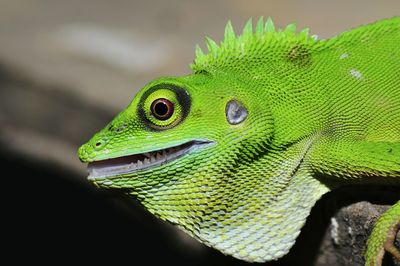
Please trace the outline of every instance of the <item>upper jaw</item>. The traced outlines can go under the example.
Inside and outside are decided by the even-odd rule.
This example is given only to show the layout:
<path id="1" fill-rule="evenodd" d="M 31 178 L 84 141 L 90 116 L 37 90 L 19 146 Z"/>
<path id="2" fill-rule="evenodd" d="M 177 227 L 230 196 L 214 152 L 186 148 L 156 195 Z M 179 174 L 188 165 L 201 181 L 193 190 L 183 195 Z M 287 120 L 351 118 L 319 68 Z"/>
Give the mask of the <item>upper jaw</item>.
<path id="1" fill-rule="evenodd" d="M 115 158 L 94 161 L 89 163 L 87 169 L 89 174 L 88 179 L 92 181 L 101 179 L 110 178 L 135 172 L 156 167 L 177 159 L 185 155 L 214 144 L 214 141 L 202 140 L 193 140 L 176 146 L 168 147 L 164 149 L 149 151 L 144 153 L 132 154 Z"/>

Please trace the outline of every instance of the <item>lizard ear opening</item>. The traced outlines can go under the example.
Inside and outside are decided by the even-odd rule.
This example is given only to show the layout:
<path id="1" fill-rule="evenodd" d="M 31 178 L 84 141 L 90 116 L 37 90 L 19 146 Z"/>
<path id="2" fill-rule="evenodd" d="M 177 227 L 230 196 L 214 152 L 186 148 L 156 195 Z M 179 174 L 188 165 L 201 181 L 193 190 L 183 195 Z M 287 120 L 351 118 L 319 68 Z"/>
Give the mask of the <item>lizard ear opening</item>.
<path id="1" fill-rule="evenodd" d="M 248 114 L 248 112 L 246 108 L 239 102 L 235 100 L 231 100 L 227 103 L 226 108 L 226 117 L 229 124 L 236 125 L 242 123 L 246 118 Z"/>

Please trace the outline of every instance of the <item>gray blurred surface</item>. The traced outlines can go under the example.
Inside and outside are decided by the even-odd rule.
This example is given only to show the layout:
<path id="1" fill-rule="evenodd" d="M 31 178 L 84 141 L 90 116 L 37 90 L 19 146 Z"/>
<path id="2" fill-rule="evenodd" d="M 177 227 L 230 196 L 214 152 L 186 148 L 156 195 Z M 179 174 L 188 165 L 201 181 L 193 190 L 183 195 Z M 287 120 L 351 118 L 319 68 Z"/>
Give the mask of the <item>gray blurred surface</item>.
<path id="1" fill-rule="evenodd" d="M 0 144 L 4 154 L 12 154 L 42 168 L 60 169 L 60 173 L 68 171 L 67 177 L 85 186 L 89 185 L 85 179 L 85 166 L 80 163 L 76 155 L 76 149 L 128 104 L 134 95 L 142 86 L 156 77 L 168 75 L 184 75 L 190 73 L 188 65 L 194 59 L 194 48 L 197 43 L 204 47 L 204 36 L 210 36 L 217 41 L 221 40 L 226 22 L 230 19 L 238 33 L 250 16 L 255 20 L 260 16 L 271 16 L 277 26 L 282 27 L 289 23 L 296 22 L 299 28 L 309 27 L 312 34 L 327 38 L 352 27 L 400 14 L 400 0 L 375 1 L 371 0 L 338 1 L 316 0 L 297 1 L 293 0 L 268 1 L 260 0 L 180 1 L 176 0 L 118 1 L 89 1 L 1 0 L 0 6 Z M 198 255 L 199 245 L 181 235 L 177 235 Z M 318 265 L 324 265 L 324 259 L 332 257 L 332 253 L 318 259 Z M 294 256 L 304 256 L 302 249 L 297 249 Z M 317 238 L 313 245 L 316 251 L 321 240 Z M 330 243 L 330 237 L 326 237 L 325 245 Z M 336 258 L 330 262 L 341 265 Z M 301 240 L 307 244 L 307 234 Z M 230 260 L 228 264 L 240 262 Z M 314 231 L 309 225 L 307 231 Z M 178 244 L 182 249 L 186 244 Z"/>

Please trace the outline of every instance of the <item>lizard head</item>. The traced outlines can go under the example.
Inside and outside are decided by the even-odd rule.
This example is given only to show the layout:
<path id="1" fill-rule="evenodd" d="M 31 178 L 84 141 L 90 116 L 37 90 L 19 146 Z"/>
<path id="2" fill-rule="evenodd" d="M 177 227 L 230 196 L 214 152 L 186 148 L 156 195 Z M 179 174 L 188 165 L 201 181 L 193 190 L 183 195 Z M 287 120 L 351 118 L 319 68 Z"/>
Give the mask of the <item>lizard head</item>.
<path id="1" fill-rule="evenodd" d="M 241 204 L 240 186 L 251 186 L 251 172 L 248 176 L 238 177 L 236 173 L 240 167 L 245 167 L 267 150 L 273 129 L 273 123 L 264 99 L 259 95 L 245 94 L 239 81 L 203 73 L 177 78 L 162 78 L 152 82 L 140 90 L 125 110 L 79 149 L 78 153 L 82 162 L 88 163 L 88 180 L 103 188 L 119 188 L 138 199 L 150 212 L 183 228 L 193 236 L 205 240 L 203 228 L 212 229 Z"/>
<path id="2" fill-rule="evenodd" d="M 250 22 L 245 27 L 243 36 L 236 38 L 229 23 L 225 32 L 225 39 L 220 48 L 211 39 L 207 39 L 210 53 L 205 55 L 197 48 L 195 62 L 192 66 L 193 74 L 183 77 L 173 77 L 161 78 L 151 82 L 139 91 L 129 106 L 78 151 L 80 159 L 88 164 L 89 180 L 101 187 L 119 189 L 135 197 L 153 214 L 175 224 L 194 237 L 206 244 L 242 260 L 262 262 L 279 258 L 286 254 L 292 246 L 314 203 L 327 189 L 311 178 L 308 167 L 303 167 L 303 160 L 312 142 L 299 130 L 308 125 L 306 121 L 297 128 L 286 121 L 298 114 L 289 107 L 299 105 L 295 100 L 291 101 L 281 88 L 289 86 L 282 81 L 293 80 L 292 73 L 301 60 L 303 68 L 311 61 L 304 49 L 297 48 L 313 44 L 313 39 L 301 45 L 296 43 L 306 40 L 307 32 L 302 33 L 295 39 L 293 26 L 275 33 L 271 19 L 264 25 L 261 17 L 253 36 Z M 273 43 L 287 39 L 284 45 L 278 46 Z M 272 53 L 278 48 L 283 51 Z M 284 73 L 279 76 L 278 69 Z M 287 64 L 289 54 L 291 62 Z M 289 50 L 294 46 L 295 52 Z"/>

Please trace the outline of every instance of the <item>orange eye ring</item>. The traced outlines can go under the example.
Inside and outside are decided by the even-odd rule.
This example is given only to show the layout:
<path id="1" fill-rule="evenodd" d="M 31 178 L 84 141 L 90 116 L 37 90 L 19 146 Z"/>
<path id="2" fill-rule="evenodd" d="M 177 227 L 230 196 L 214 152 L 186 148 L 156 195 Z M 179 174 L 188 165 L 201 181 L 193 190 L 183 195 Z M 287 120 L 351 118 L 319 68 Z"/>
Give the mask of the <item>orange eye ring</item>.
<path id="1" fill-rule="evenodd" d="M 173 115 L 174 111 L 174 104 L 170 101 L 164 98 L 160 98 L 153 101 L 150 108 L 151 109 L 151 113 L 156 119 L 161 120 L 163 121 L 168 119 Z"/>

